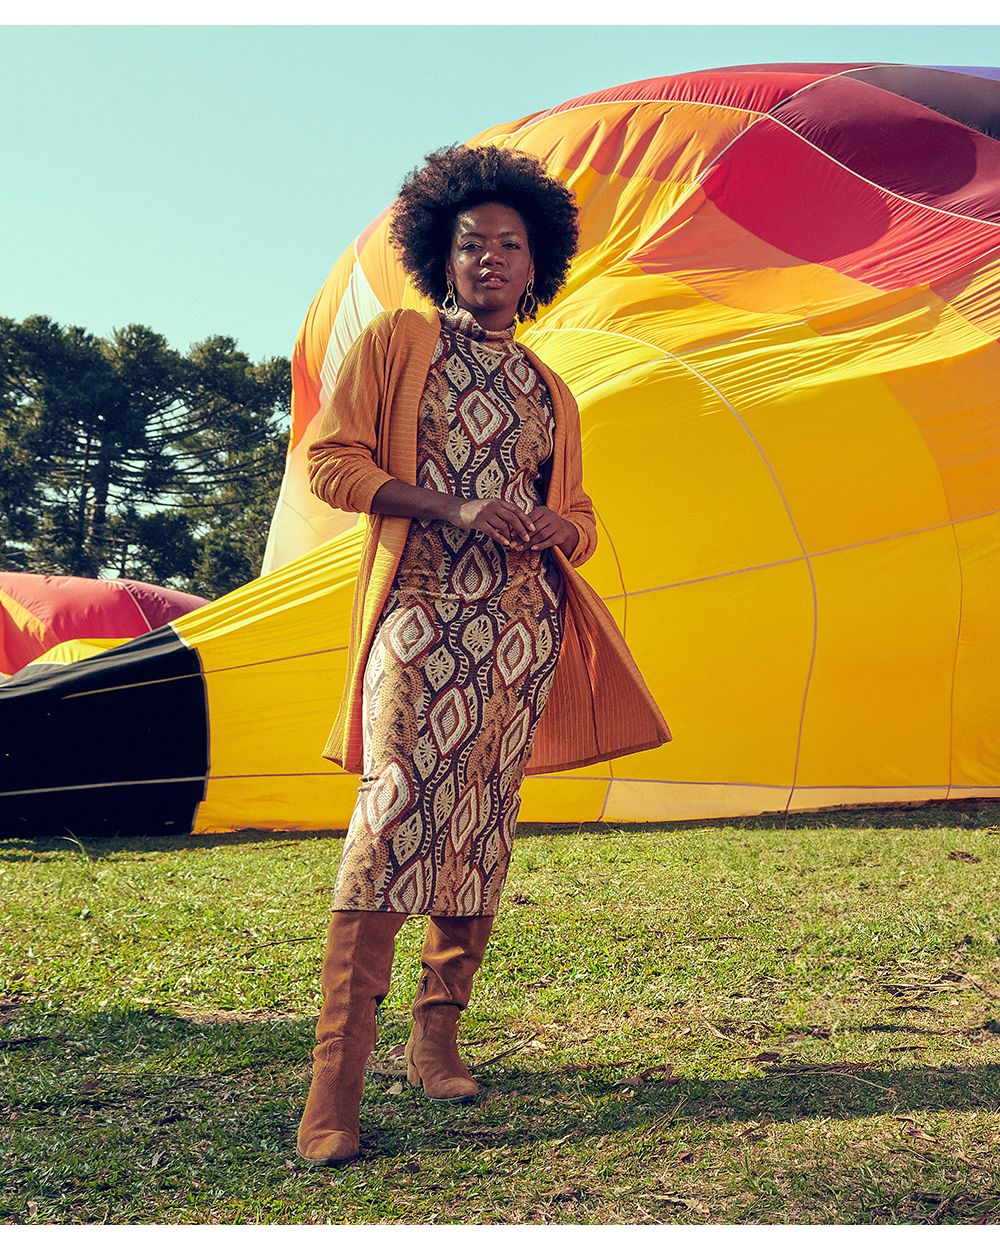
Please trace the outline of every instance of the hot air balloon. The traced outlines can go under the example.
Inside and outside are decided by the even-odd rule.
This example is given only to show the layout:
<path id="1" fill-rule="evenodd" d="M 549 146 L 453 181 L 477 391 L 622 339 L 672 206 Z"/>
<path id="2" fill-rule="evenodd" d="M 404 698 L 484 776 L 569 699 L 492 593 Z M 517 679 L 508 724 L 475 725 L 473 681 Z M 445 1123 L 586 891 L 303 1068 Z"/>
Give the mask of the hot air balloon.
<path id="1" fill-rule="evenodd" d="M 0 571 L 0 676 L 12 675 L 60 643 L 77 639 L 111 639 L 126 640 L 159 627 L 207 603 L 203 597 L 126 578 L 102 579 Z"/>
<path id="2" fill-rule="evenodd" d="M 522 788 L 524 821 L 657 821 L 1000 794 L 1000 613 L 1000 71 L 977 68 L 806 64 L 738 66 L 622 84 L 492 128 L 471 140 L 530 151 L 573 188 L 581 210 L 581 248 L 561 297 L 518 334 L 565 378 L 581 404 L 585 484 L 597 510 L 601 545 L 582 571 L 612 611 L 674 735 L 670 746 L 560 774 L 529 775 Z M 387 241 L 388 209 L 342 255 L 309 308 L 294 348 L 291 446 L 262 578 L 142 639 L 51 675 L 0 688 L 6 726 L 41 699 L 51 728 L 71 703 L 84 730 L 107 699 L 136 702 L 102 721 L 105 749 L 79 768 L 58 757 L 19 788 L 5 775 L 0 820 L 44 823 L 54 802 L 66 818 L 87 784 L 114 798 L 123 828 L 161 793 L 172 796 L 171 829 L 345 827 L 358 781 L 319 757 L 342 687 L 354 582 L 366 519 L 333 511 L 308 493 L 304 456 L 346 349 L 381 308 L 420 305 Z M 153 742 L 160 731 L 179 749 L 170 762 Z"/>

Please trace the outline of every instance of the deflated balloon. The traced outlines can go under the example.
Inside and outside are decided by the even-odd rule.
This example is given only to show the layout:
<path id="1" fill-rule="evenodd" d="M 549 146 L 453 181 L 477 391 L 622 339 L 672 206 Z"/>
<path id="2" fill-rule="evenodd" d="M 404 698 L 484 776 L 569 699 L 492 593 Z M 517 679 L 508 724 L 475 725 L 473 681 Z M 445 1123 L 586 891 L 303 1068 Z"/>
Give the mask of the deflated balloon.
<path id="1" fill-rule="evenodd" d="M 1000 345 L 1000 74 L 997 70 L 841 64 L 741 66 L 623 84 L 496 127 L 472 139 L 530 152 L 573 188 L 581 211 L 581 247 L 562 295 L 517 336 L 562 374 L 581 405 L 585 485 L 599 517 L 599 549 L 582 571 L 614 614 L 674 737 L 665 747 L 567 773 L 529 776 L 522 787 L 524 821 L 653 821 L 1000 794 Z M 194 828 L 347 826 L 358 783 L 319 756 L 340 695 L 364 518 L 337 512 L 309 494 L 304 458 L 347 347 L 380 309 L 421 305 L 387 240 L 388 210 L 347 247 L 309 308 L 293 350 L 293 418 L 287 470 L 268 545 L 266 576 L 167 627 L 164 648 L 132 654 L 125 647 L 68 667 L 105 664 L 101 683 L 145 669 L 147 714 L 168 689 L 185 690 L 184 718 L 204 717 L 206 735 L 144 788 L 182 786 Z M 125 793 L 110 752 L 102 784 Z"/>

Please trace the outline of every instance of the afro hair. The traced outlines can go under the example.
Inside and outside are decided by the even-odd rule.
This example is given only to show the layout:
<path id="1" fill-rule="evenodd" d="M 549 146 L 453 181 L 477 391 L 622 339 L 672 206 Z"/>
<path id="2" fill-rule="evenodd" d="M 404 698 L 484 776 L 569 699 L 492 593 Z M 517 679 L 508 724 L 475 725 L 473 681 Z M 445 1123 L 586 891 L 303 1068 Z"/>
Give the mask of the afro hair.
<path id="1" fill-rule="evenodd" d="M 447 289 L 444 266 L 451 247 L 455 221 L 460 212 L 483 203 L 498 202 L 515 209 L 524 221 L 534 264 L 533 292 L 540 307 L 550 303 L 564 284 L 579 239 L 578 210 L 572 191 L 561 181 L 549 175 L 540 161 L 530 155 L 493 146 L 450 145 L 427 155 L 425 164 L 407 175 L 392 210 L 389 239 L 400 254 L 402 264 L 418 290 L 436 305 L 443 303 Z"/>

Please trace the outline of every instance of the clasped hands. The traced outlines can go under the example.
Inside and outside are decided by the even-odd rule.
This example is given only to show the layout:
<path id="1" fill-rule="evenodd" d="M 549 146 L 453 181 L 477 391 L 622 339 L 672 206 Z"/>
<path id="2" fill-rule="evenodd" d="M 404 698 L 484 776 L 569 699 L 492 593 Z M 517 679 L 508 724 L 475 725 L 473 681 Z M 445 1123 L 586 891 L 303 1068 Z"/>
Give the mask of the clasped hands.
<path id="1" fill-rule="evenodd" d="M 529 515 L 503 499 L 491 499 L 457 500 L 454 523 L 462 528 L 473 529 L 486 534 L 513 551 L 540 550 L 557 545 L 564 549 L 569 545 L 571 552 L 579 540 L 578 528 L 545 505 L 537 505 Z"/>

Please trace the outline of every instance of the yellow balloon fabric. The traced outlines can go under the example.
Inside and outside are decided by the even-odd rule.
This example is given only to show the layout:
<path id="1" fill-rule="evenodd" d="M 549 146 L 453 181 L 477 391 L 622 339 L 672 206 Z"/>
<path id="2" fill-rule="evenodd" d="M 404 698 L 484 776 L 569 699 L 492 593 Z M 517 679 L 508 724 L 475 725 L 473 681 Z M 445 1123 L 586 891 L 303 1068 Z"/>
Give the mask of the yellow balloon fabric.
<path id="1" fill-rule="evenodd" d="M 675 736 L 669 746 L 573 773 L 525 780 L 522 819 L 652 821 L 1000 793 L 1000 512 L 1000 217 L 999 76 L 907 66 L 740 66 L 625 85 L 495 128 L 473 139 L 533 153 L 573 188 L 581 210 L 582 242 L 566 290 L 520 337 L 564 376 L 581 404 L 585 482 L 598 512 L 601 546 L 584 573 L 610 606 Z M 302 456 L 345 349 L 380 308 L 420 304 L 388 244 L 385 213 L 348 249 L 313 302 L 296 345 L 294 413 L 288 471 L 267 558 L 275 569 L 330 536 L 340 587 L 323 611 L 334 637 L 346 637 L 358 518 L 333 511 L 309 495 Z M 277 734 L 283 761 L 293 741 L 319 742 L 342 676 L 333 662 L 307 729 L 298 700 Z M 311 823 L 345 823 L 355 787 L 309 784 Z M 238 786 L 210 783 L 204 819 L 224 819 Z M 226 771 L 251 747 L 226 738 Z M 248 718 L 268 699 L 263 688 L 245 703 Z M 238 696 L 226 685 L 226 716 Z"/>

